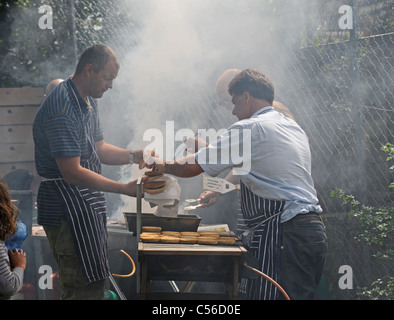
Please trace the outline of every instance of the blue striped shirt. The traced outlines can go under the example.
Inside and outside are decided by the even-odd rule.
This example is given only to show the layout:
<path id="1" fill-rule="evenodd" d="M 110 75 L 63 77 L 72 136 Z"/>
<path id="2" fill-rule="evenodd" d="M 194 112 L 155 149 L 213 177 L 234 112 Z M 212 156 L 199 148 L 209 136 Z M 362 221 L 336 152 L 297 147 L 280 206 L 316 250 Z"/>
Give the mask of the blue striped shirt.
<path id="1" fill-rule="evenodd" d="M 48 96 L 43 102 L 36 115 L 33 125 L 33 135 L 35 146 L 35 160 L 37 173 L 44 178 L 50 179 L 62 177 L 55 159 L 59 157 L 81 157 L 81 161 L 89 158 L 92 151 L 89 141 L 89 138 L 93 143 L 103 139 L 103 134 L 99 119 L 98 108 L 96 101 L 88 96 L 89 106 L 86 102 L 79 94 L 71 78 L 70 78 L 57 86 Z M 56 191 L 50 182 L 42 182 L 40 186 L 37 199 L 38 209 L 38 223 L 44 225 L 58 225 L 62 216 L 64 216 L 62 204 Z M 91 132 L 86 132 L 88 127 L 92 128 Z M 86 126 L 87 121 L 91 123 L 91 126 Z"/>

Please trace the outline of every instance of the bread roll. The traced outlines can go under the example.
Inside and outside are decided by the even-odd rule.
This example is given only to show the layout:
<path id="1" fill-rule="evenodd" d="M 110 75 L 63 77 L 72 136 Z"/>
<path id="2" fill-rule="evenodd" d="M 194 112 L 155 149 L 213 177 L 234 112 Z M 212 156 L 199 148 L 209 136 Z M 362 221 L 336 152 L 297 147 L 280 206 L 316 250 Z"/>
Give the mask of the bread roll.
<path id="1" fill-rule="evenodd" d="M 160 242 L 165 243 L 179 243 L 179 237 L 169 236 L 165 236 L 165 235 L 160 237 Z"/>
<path id="2" fill-rule="evenodd" d="M 179 243 L 194 244 L 198 242 L 198 238 L 196 237 L 185 236 L 181 236 L 179 239 Z"/>
<path id="3" fill-rule="evenodd" d="M 153 226 L 143 226 L 142 228 L 142 232 L 147 232 L 160 233 L 162 229 L 161 227 Z"/>

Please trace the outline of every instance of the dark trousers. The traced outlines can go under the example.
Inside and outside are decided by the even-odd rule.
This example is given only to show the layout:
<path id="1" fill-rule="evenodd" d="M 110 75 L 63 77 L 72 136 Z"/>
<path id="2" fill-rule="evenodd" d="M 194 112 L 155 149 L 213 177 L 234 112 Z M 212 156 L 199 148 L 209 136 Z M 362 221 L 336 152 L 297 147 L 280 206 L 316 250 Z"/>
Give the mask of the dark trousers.
<path id="1" fill-rule="evenodd" d="M 104 298 L 105 280 L 95 281 L 97 282 L 87 283 L 83 275 L 82 269 L 76 252 L 70 227 L 68 221 L 64 219 L 59 227 L 49 226 L 44 226 L 45 231 L 54 257 L 58 265 L 59 273 L 59 278 L 62 300 L 100 300 Z"/>
<path id="2" fill-rule="evenodd" d="M 309 213 L 307 214 L 300 214 L 289 221 L 282 224 L 282 232 L 280 256 L 280 276 L 279 283 L 283 288 L 292 300 L 311 300 L 315 298 L 315 292 L 323 272 L 327 250 L 327 241 L 325 227 L 320 216 L 315 213 Z"/>

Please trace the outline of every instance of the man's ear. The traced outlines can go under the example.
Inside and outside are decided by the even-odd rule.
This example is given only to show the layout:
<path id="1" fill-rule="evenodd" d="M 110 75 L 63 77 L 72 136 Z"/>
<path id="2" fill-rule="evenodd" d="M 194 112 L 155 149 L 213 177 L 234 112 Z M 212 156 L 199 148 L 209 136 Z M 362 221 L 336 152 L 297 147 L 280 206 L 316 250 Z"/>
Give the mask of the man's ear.
<path id="1" fill-rule="evenodd" d="M 93 71 L 93 65 L 91 64 L 86 64 L 84 68 L 83 72 L 86 77 L 90 77 L 90 76 Z"/>
<path id="2" fill-rule="evenodd" d="M 243 94 L 243 98 L 245 99 L 246 103 L 249 103 L 250 101 L 251 96 L 250 96 L 249 92 L 245 91 Z"/>

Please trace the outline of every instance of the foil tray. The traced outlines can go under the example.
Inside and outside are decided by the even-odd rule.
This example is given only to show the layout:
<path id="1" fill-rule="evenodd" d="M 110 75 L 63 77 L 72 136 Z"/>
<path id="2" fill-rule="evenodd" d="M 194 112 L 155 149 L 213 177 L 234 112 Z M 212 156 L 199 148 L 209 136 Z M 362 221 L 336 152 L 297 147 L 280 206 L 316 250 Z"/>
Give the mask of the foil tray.
<path id="1" fill-rule="evenodd" d="M 191 231 L 195 232 L 198 229 L 201 219 L 198 215 L 188 214 L 180 214 L 176 217 L 163 217 L 157 216 L 152 213 L 141 213 L 141 227 L 146 226 L 152 226 L 161 227 L 163 231 L 176 231 L 178 232 Z M 123 212 L 129 231 L 136 233 L 136 227 L 137 221 L 135 212 Z"/>

